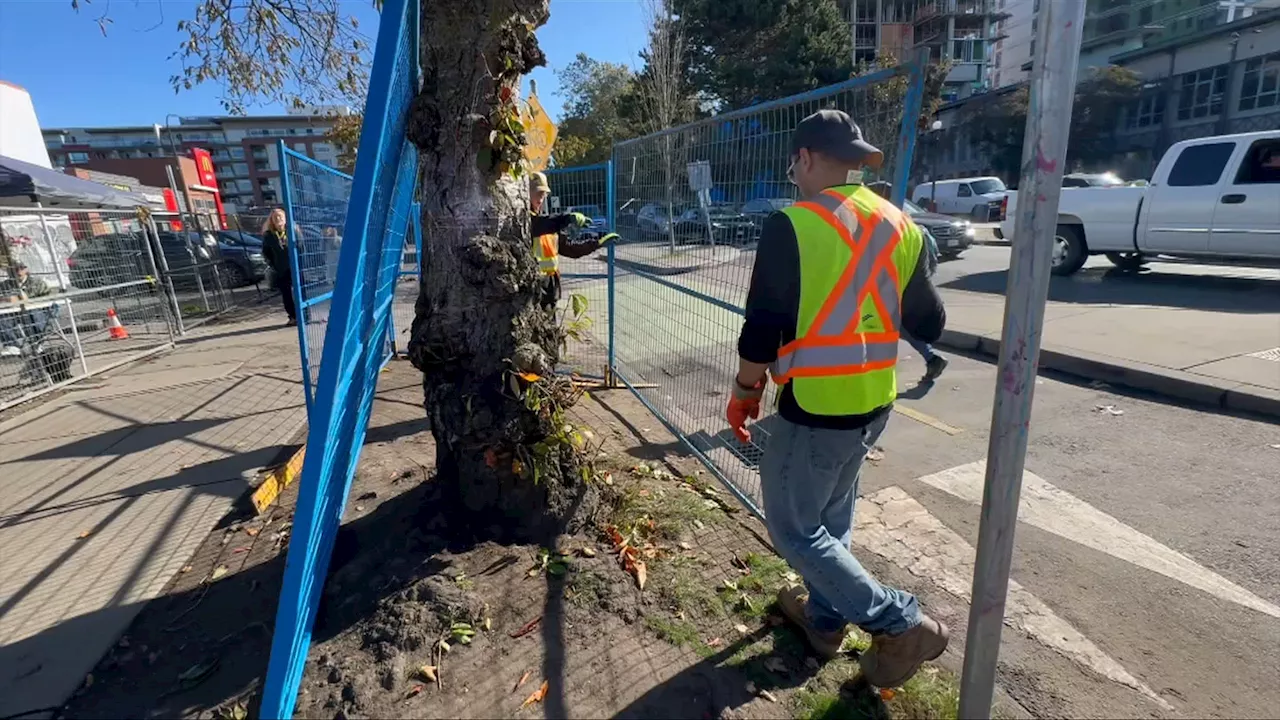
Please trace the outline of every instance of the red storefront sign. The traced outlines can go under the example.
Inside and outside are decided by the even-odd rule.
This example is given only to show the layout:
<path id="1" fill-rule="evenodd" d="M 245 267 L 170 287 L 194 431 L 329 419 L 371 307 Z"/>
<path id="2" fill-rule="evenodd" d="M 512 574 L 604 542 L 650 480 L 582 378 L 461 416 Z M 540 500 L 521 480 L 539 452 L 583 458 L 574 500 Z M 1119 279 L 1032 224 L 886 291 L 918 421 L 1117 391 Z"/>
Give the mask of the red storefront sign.
<path id="1" fill-rule="evenodd" d="M 169 188 L 164 188 L 162 191 L 165 207 L 167 211 L 176 215 L 174 219 L 169 221 L 174 231 L 180 231 L 183 229 L 180 219 L 178 202 L 174 192 Z"/>
<path id="2" fill-rule="evenodd" d="M 195 162 L 199 184 L 205 187 L 207 191 L 214 194 L 214 201 L 217 209 L 218 221 L 223 230 L 227 229 L 227 222 L 224 208 L 221 200 L 213 163 L 209 151 L 199 148 L 192 148 L 191 153 Z"/>

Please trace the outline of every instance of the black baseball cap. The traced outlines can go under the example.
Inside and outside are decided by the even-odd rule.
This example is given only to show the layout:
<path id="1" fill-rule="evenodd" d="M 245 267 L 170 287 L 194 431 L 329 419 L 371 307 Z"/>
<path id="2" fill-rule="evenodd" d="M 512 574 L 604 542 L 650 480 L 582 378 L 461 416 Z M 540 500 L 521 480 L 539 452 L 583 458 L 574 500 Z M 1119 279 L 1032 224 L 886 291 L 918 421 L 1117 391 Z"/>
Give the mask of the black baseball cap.
<path id="1" fill-rule="evenodd" d="M 804 119 L 794 129 L 791 142 L 791 155 L 798 155 L 800 149 L 808 149 L 839 160 L 879 169 L 883 159 L 883 152 L 865 141 L 858 125 L 844 111 L 828 109 L 813 113 Z"/>

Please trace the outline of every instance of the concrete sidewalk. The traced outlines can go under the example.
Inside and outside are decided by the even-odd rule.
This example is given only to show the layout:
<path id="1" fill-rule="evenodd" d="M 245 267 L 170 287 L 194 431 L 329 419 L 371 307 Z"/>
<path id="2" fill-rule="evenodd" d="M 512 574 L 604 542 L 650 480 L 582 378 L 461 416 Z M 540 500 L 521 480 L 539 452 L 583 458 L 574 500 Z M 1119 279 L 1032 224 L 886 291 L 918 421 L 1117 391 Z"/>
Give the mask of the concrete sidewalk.
<path id="1" fill-rule="evenodd" d="M 117 370 L 0 423 L 0 610 L 0 717 L 59 706 L 85 679 L 86 674 L 119 637 L 143 603 L 156 596 L 247 488 L 260 469 L 278 462 L 300 438 L 306 420 L 295 328 L 286 328 L 276 302 L 228 313 L 225 317 L 191 332 L 173 351 Z"/>
<path id="2" fill-rule="evenodd" d="M 1280 316 L 1260 307 L 1251 312 L 1112 303 L 1072 303 L 1049 301 L 1046 310 L 1040 366 L 1219 407 L 1280 417 L 1280 351 Z M 941 344 L 998 356 L 1005 300 L 1002 295 L 942 288 L 941 293 L 948 309 L 947 331 Z"/>

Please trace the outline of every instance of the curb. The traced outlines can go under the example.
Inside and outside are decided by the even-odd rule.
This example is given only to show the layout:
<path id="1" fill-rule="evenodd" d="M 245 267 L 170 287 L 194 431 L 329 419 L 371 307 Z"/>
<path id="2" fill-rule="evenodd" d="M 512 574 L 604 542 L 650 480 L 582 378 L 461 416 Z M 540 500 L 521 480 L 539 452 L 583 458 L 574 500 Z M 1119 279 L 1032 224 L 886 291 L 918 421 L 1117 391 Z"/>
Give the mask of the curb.
<path id="1" fill-rule="evenodd" d="M 251 492 L 251 502 L 256 512 L 260 514 L 272 504 L 278 497 L 301 473 L 306 449 L 305 445 L 300 448 L 285 462 L 267 471 L 260 485 Z"/>
<path id="2" fill-rule="evenodd" d="M 1217 379 L 1131 361 L 1124 361 L 1080 351 L 1064 351 L 1045 345 L 1040 351 L 1039 370 L 1047 369 L 1174 398 L 1222 409 L 1280 418 L 1280 392 L 1227 380 Z M 947 329 L 937 344 L 954 349 L 972 352 L 995 358 L 999 356 L 1000 340 L 964 331 Z"/>

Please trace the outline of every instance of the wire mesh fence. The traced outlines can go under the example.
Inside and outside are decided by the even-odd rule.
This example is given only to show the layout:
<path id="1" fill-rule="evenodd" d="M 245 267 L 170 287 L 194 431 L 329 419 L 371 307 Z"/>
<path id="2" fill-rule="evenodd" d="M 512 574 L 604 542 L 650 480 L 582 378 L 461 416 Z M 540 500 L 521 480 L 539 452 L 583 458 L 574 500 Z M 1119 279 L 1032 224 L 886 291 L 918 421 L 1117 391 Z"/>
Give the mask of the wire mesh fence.
<path id="1" fill-rule="evenodd" d="M 562 298 L 557 311 L 563 327 L 575 322 L 574 331 L 561 352 L 561 366 L 566 370 L 586 376 L 603 376 L 608 363 L 607 351 L 609 322 L 607 253 L 600 251 L 600 241 L 613 228 L 608 216 L 611 206 L 608 163 L 598 165 L 550 170 L 546 174 L 551 191 L 542 210 L 545 214 L 578 213 L 589 218 L 589 224 L 581 228 L 570 226 L 559 239 Z"/>
<path id="2" fill-rule="evenodd" d="M 394 293 L 391 334 L 392 352 L 398 354 L 404 354 L 407 349 L 421 277 L 422 244 L 423 238 L 421 227 L 421 212 L 419 204 L 415 202 L 410 209 L 411 234 L 405 238 Z"/>
<path id="3" fill-rule="evenodd" d="M 153 237 L 159 248 L 155 258 L 161 284 L 171 291 L 176 301 L 179 332 L 183 332 L 233 307 L 262 299 L 268 274 L 267 264 L 263 256 L 261 238 L 241 231 L 230 231 L 211 226 L 209 221 L 187 212 L 150 214 L 155 227 Z"/>
<path id="4" fill-rule="evenodd" d="M 139 218 L 135 211 L 111 210 L 76 212 L 24 209 L 0 209 L 0 409 L 16 404 L 59 385 L 136 358 L 172 343 L 174 298 L 160 281 L 156 261 L 163 243 L 157 243 L 153 225 Z"/>
<path id="5" fill-rule="evenodd" d="M 725 386 L 737 371 L 736 345 L 758 240 L 766 217 L 795 202 L 795 190 L 787 178 L 791 133 L 801 119 L 821 109 L 843 109 L 861 126 L 865 139 L 885 154 L 880 171 L 853 180 L 890 182 L 899 201 L 905 188 L 915 137 L 923 78 L 920 67 L 907 64 L 789 98 L 778 100 L 621 143 L 614 148 L 615 222 L 622 239 L 616 248 L 613 327 L 616 369 L 641 398 L 709 463 L 758 514 L 761 503 L 757 465 L 769 435 L 770 417 L 762 418 L 749 445 L 738 443 L 724 422 Z M 773 408 L 776 394 L 771 386 L 764 407 Z"/>
<path id="6" fill-rule="evenodd" d="M 310 411 L 314 398 L 314 393 L 338 270 L 341 246 L 352 182 L 351 176 L 289 149 L 282 140 L 278 142 L 278 151 L 283 161 L 282 183 L 292 281 L 288 286 L 296 307 L 305 396 Z"/>
<path id="7" fill-rule="evenodd" d="M 404 139 L 409 106 L 418 89 L 418 3 L 412 0 L 387 0 L 383 5 L 362 129 L 355 178 L 352 182 L 339 258 L 342 269 L 335 284 L 309 422 L 307 446 L 283 584 L 273 633 L 272 650 L 260 708 L 262 717 L 292 717 L 328 563 L 367 426 L 380 371 L 390 355 L 392 310 L 407 239 L 412 242 L 410 219 L 417 172 L 417 151 Z"/>

